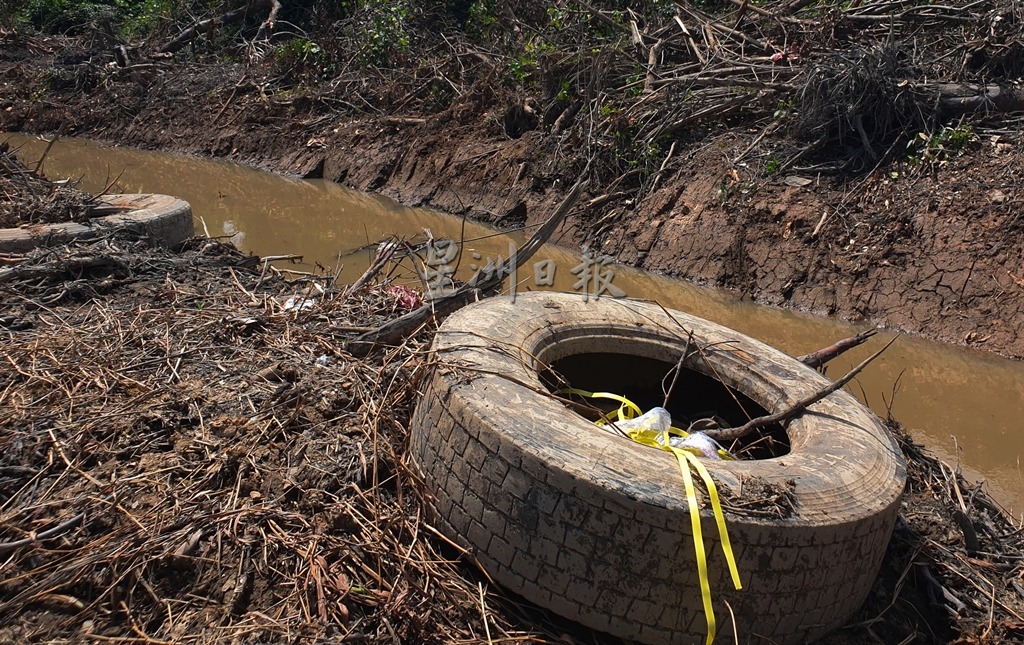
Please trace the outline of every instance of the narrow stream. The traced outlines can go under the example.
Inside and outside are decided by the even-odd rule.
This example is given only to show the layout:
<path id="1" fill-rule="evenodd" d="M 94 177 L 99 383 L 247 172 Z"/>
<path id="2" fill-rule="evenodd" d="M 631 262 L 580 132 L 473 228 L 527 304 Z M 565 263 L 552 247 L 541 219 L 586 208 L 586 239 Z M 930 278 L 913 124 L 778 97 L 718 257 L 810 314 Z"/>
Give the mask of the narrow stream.
<path id="1" fill-rule="evenodd" d="M 80 140 L 62 140 L 52 147 L 42 167 L 49 179 L 75 178 L 83 190 L 98 192 L 113 181 L 118 192 L 150 192 L 176 195 L 191 202 L 200 232 L 204 226 L 211 236 L 229 236 L 242 249 L 263 255 L 302 254 L 305 263 L 292 268 L 307 269 L 317 263 L 332 267 L 343 264 L 342 282 L 353 282 L 367 266 L 377 242 L 390 237 L 423 241 L 427 229 L 437 239 L 464 240 L 460 275 L 496 256 L 508 257 L 510 242 L 522 242 L 523 233 L 510 237 L 448 215 L 403 207 L 383 197 L 348 190 L 332 182 L 296 180 L 224 162 L 103 146 Z M 889 402 L 894 415 L 929 449 L 949 464 L 959 464 L 969 480 L 985 480 L 992 496 L 1018 517 L 1024 512 L 1024 431 L 1024 364 L 977 351 L 904 336 L 847 388 L 884 417 Z M 706 289 L 617 265 L 609 265 L 615 270 L 612 284 L 630 297 L 645 298 L 722 323 L 797 356 L 809 352 L 864 329 L 840 322 L 752 304 L 728 292 Z M 554 267 L 554 289 L 578 292 L 572 269 L 580 264 L 580 255 L 548 244 L 534 260 L 550 260 L 546 268 Z M 836 379 L 893 336 L 887 332 L 830 364 L 829 373 Z M 47 145 L 44 140 L 18 135 L 2 135 L 14 146 L 21 145 L 21 158 L 34 165 Z M 517 277 L 519 292 L 537 288 L 533 265 L 522 268 Z M 420 285 L 410 267 L 402 279 L 411 285 Z"/>

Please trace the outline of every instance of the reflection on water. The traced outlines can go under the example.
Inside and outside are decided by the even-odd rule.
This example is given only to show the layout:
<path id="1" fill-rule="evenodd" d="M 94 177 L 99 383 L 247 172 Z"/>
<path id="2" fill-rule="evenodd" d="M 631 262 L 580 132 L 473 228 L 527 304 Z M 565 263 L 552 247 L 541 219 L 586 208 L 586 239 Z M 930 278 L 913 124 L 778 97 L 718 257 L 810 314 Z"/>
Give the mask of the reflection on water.
<path id="1" fill-rule="evenodd" d="M 120 192 L 156 192 L 176 195 L 192 203 L 199 230 L 231 238 L 240 247 L 261 255 L 301 253 L 307 266 L 344 264 L 343 280 L 352 281 L 366 268 L 380 240 L 391 238 L 413 241 L 435 238 L 465 240 L 458 273 L 464 277 L 490 259 L 508 256 L 510 238 L 473 223 L 421 209 L 404 208 L 383 197 L 347 190 L 330 182 L 291 179 L 227 163 L 142 151 L 104 148 L 84 141 L 64 140 L 53 146 L 43 168 L 50 178 L 80 177 L 83 190 L 99 191 L 114 178 Z M 1024 511 L 1024 474 L 1020 461 L 1024 446 L 1024 363 L 904 336 L 849 387 L 883 417 L 890 402 L 893 413 L 923 443 L 950 464 L 960 463 L 969 479 L 985 479 L 995 498 L 1019 515 Z M 728 292 L 709 290 L 615 265 L 613 285 L 632 297 L 645 298 L 725 324 L 795 355 L 807 353 L 861 330 L 848 325 L 741 301 Z M 565 291 L 580 290 L 580 256 L 549 244 L 534 259 L 554 271 L 553 288 Z M 888 332 L 830 364 L 830 374 L 836 379 L 892 337 Z M 517 273 L 518 291 L 535 289 L 549 277 L 532 262 Z M 46 145 L 40 140 L 11 135 L 12 144 L 23 144 L 22 157 L 35 162 Z M 418 286 L 419 280 L 408 261 L 399 279 Z M 512 242 L 522 242 L 522 233 L 511 237 Z"/>

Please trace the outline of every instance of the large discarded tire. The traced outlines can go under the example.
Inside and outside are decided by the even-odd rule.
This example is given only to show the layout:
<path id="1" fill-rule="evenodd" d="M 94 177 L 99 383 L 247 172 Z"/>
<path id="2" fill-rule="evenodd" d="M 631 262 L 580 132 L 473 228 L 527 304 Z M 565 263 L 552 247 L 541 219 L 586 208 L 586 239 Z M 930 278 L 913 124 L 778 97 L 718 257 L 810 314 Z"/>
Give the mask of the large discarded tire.
<path id="1" fill-rule="evenodd" d="M 647 643 L 702 643 L 706 631 L 688 511 L 677 464 L 672 455 L 601 431 L 547 395 L 539 374 L 544 365 L 582 354 L 625 355 L 676 363 L 688 336 L 705 348 L 706 361 L 690 360 L 686 367 L 716 377 L 773 413 L 823 387 L 829 381 L 791 357 L 736 332 L 704 320 L 643 303 L 605 299 L 585 302 L 580 295 L 537 294 L 486 300 L 456 313 L 440 328 L 433 345 L 437 362 L 413 417 L 410 455 L 424 480 L 437 527 L 471 551 L 497 582 L 542 606 L 591 628 Z M 744 589 L 733 590 L 709 508 L 701 510 L 715 609 L 720 625 L 729 625 L 729 603 L 741 642 L 805 643 L 848 621 L 866 598 L 879 569 L 894 524 L 905 481 L 905 468 L 899 448 L 874 416 L 843 391 L 832 394 L 786 428 L 791 451 L 783 456 L 754 461 L 705 461 L 715 480 L 742 494 L 743 482 L 754 476 L 781 485 L 791 480 L 796 511 L 786 518 L 725 514 Z M 722 638 L 732 642 L 731 627 L 721 627 Z"/>

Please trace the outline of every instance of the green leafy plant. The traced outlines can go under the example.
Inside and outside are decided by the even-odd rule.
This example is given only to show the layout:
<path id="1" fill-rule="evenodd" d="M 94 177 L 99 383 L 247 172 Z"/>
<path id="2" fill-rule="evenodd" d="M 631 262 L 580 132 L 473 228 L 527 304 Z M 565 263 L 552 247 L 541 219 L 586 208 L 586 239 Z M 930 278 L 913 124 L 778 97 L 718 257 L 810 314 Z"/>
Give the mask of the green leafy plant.
<path id="1" fill-rule="evenodd" d="M 649 12 L 654 15 L 671 16 L 675 11 L 675 0 L 648 0 L 640 4 L 644 13 Z"/>
<path id="2" fill-rule="evenodd" d="M 662 154 L 662 146 L 657 142 L 646 139 L 642 134 L 642 122 L 628 116 L 616 105 L 604 103 L 598 109 L 598 115 L 606 125 L 602 125 L 612 137 L 611 154 L 620 169 L 635 169 L 639 168 L 650 169 L 657 166 Z"/>
<path id="3" fill-rule="evenodd" d="M 792 116 L 795 111 L 795 99 L 790 99 L 785 101 L 779 101 L 773 114 L 773 118 L 777 120 L 784 120 Z"/>
<path id="4" fill-rule="evenodd" d="M 142 37 L 149 34 L 161 24 L 170 19 L 174 5 L 171 0 L 144 0 L 134 3 L 127 10 L 122 30 L 126 35 Z"/>
<path id="5" fill-rule="evenodd" d="M 549 26 L 555 30 L 560 30 L 564 28 L 566 19 L 566 14 L 564 9 L 557 7 L 547 7 L 547 13 L 549 20 Z"/>
<path id="6" fill-rule="evenodd" d="M 943 128 L 938 135 L 938 143 L 947 149 L 960 152 L 970 144 L 978 139 L 973 129 L 970 125 L 961 125 L 954 128 Z"/>
<path id="7" fill-rule="evenodd" d="M 22 8 L 17 17 L 20 23 L 45 32 L 82 33 L 99 28 L 132 36 L 142 36 L 148 34 L 162 21 L 169 17 L 174 6 L 170 0 L 30 0 Z"/>
<path id="8" fill-rule="evenodd" d="M 508 63 L 511 74 L 520 83 L 524 82 L 529 70 L 533 65 L 522 57 L 510 59 Z"/>
<path id="9" fill-rule="evenodd" d="M 413 16 L 414 10 L 411 4 L 404 0 L 361 0 L 361 9 L 364 14 L 362 21 L 363 26 L 360 31 L 359 38 L 362 44 L 361 59 L 366 65 L 386 65 L 395 53 L 408 49 L 411 42 L 411 37 L 409 24 Z"/>
<path id="10" fill-rule="evenodd" d="M 510 72 L 516 81 L 520 83 L 524 83 L 529 75 L 537 68 L 539 59 L 542 56 L 555 50 L 554 46 L 540 37 L 533 37 L 524 44 L 522 51 L 518 55 L 511 58 L 508 63 Z"/>
<path id="11" fill-rule="evenodd" d="M 24 22 L 37 29 L 45 32 L 74 34 L 83 32 L 87 27 L 98 24 L 109 24 L 119 20 L 119 8 L 116 4 L 97 2 L 84 2 L 73 0 L 30 0 L 21 14 Z"/>
<path id="12" fill-rule="evenodd" d="M 571 84 L 567 79 L 560 84 L 558 93 L 556 95 L 556 100 L 561 101 L 569 101 L 571 94 Z"/>
<path id="13" fill-rule="evenodd" d="M 937 133 L 930 135 L 922 132 L 907 145 L 912 152 L 908 157 L 908 161 L 913 165 L 942 165 L 963 152 L 969 145 L 977 140 L 977 136 L 972 127 L 966 123 L 955 127 L 943 127 Z"/>
<path id="14" fill-rule="evenodd" d="M 480 34 L 484 33 L 491 27 L 497 23 L 497 18 L 495 15 L 495 4 L 494 0 L 477 0 L 470 6 L 468 14 L 467 27 L 475 27 Z"/>
<path id="15" fill-rule="evenodd" d="M 297 38 L 287 42 L 275 49 L 273 54 L 275 65 L 281 73 L 291 73 L 310 80 L 321 80 L 329 77 L 333 70 L 331 55 L 316 42 L 303 38 Z"/>
<path id="16" fill-rule="evenodd" d="M 646 72 L 637 72 L 627 77 L 625 95 L 631 98 L 636 97 L 643 93 L 644 88 L 644 84 L 643 82 L 646 76 Z"/>

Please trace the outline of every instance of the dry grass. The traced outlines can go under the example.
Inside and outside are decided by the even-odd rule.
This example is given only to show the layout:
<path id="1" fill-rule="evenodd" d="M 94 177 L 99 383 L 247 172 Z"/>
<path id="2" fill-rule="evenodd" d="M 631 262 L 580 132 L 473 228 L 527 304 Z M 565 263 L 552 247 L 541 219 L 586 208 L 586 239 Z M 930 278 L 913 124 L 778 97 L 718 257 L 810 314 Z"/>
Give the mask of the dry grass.
<path id="1" fill-rule="evenodd" d="M 395 298 L 382 286 L 347 295 L 331 289 L 321 294 L 311 281 L 289 284 L 233 249 L 212 241 L 195 241 L 180 256 L 118 239 L 82 247 L 39 252 L 0 275 L 0 287 L 9 318 L 31 326 L 6 337 L 0 357 L 0 614 L 18 619 L 2 621 L 0 641 L 157 643 L 306 642 L 328 639 L 375 642 L 484 642 L 517 636 L 472 575 L 466 574 L 423 518 L 413 479 L 402 462 L 407 423 L 427 340 L 425 334 L 361 361 L 344 351 L 347 336 L 395 316 Z M 310 295 L 310 308 L 285 310 L 284 303 L 293 295 Z"/>
<path id="2" fill-rule="evenodd" d="M 507 597 L 430 525 L 415 476 L 404 464 L 408 422 L 422 372 L 429 364 L 430 324 L 413 338 L 357 359 L 345 347 L 357 335 L 397 317 L 398 296 L 379 283 L 354 292 L 334 287 L 329 277 L 286 282 L 270 267 L 214 240 L 193 240 L 179 253 L 149 248 L 140 242 L 117 238 L 10 258 L 0 276 L 0 463 L 0 642 L 186 643 L 315 642 L 419 643 L 612 642 Z M 992 642 L 1024 635 L 1024 549 L 1020 530 L 977 488 L 972 488 L 897 431 L 910 464 L 910 488 L 882 573 L 863 611 L 834 642 L 948 642 L 960 636 Z M 959 509 L 978 542 L 971 546 L 955 517 Z M 309 296 L 309 307 L 285 307 L 293 296 Z"/>

